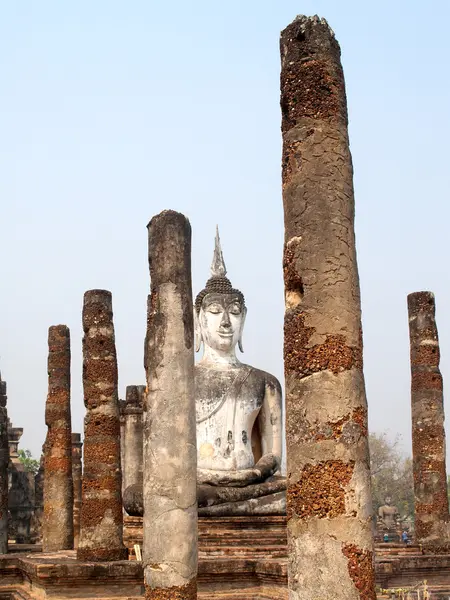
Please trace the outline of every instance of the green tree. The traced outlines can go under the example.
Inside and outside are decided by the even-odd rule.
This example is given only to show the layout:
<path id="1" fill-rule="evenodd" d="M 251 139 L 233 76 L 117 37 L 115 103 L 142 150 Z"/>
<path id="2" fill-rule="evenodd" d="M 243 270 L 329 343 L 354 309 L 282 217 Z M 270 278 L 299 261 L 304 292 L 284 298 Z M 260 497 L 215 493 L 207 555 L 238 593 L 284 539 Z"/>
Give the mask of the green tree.
<path id="1" fill-rule="evenodd" d="M 36 474 L 38 470 L 40 465 L 39 461 L 35 460 L 32 456 L 30 450 L 26 449 L 20 449 L 18 452 L 18 456 L 19 460 L 24 466 L 26 471 L 32 472 L 32 473 Z"/>
<path id="2" fill-rule="evenodd" d="M 397 506 L 401 517 L 414 516 L 414 496 L 412 466 L 412 459 L 403 455 L 399 447 L 400 438 L 396 437 L 393 441 L 389 440 L 386 433 L 370 433 L 369 440 L 372 487 L 372 497 L 374 512 L 377 512 L 379 507 L 385 504 L 385 497 L 390 496 L 393 505 Z"/>

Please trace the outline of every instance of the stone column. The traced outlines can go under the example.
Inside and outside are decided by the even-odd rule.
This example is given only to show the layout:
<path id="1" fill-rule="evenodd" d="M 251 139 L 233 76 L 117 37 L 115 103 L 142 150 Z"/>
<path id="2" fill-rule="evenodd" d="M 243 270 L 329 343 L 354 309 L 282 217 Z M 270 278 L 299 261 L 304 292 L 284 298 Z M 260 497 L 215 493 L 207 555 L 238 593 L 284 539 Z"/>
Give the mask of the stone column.
<path id="1" fill-rule="evenodd" d="M 8 418 L 8 434 L 9 456 L 10 461 L 15 468 L 19 471 L 24 469 L 23 465 L 19 459 L 18 450 L 18 446 L 21 438 L 23 434 L 23 428 L 13 427 L 11 422 Z"/>
<path id="2" fill-rule="evenodd" d="M 42 527 L 44 503 L 44 454 L 41 454 L 39 468 L 34 479 L 34 492 L 35 502 L 33 524 L 33 537 L 36 543 L 42 543 Z"/>
<path id="3" fill-rule="evenodd" d="M 77 551 L 77 559 L 85 561 L 106 561 L 123 560 L 127 558 L 127 551 L 123 544 L 122 479 L 120 459 L 120 431 L 118 389 L 118 377 L 111 293 L 105 290 L 92 290 L 85 293 L 83 311 L 83 381 L 86 412 L 84 423 L 84 457 L 79 541 Z"/>
<path id="4" fill-rule="evenodd" d="M 122 497 L 125 491 L 124 472 L 124 461 L 125 439 L 125 418 L 124 414 L 125 404 L 126 404 L 125 400 L 119 399 L 119 413 L 120 435 L 120 461 L 122 473 Z"/>
<path id="5" fill-rule="evenodd" d="M 147 381 L 148 392 L 144 426 L 144 533 L 143 556 L 146 599 L 191 600 L 197 598 L 197 513 L 196 490 L 196 426 L 195 419 L 193 321 L 191 277 L 191 230 L 188 220 L 181 214 L 171 211 L 163 211 L 149 222 L 149 258 L 151 281 L 151 300 L 147 323 L 146 349 Z"/>
<path id="6" fill-rule="evenodd" d="M 444 423 L 443 382 L 439 367 L 440 357 L 438 334 L 435 319 L 435 301 L 433 293 L 424 291 L 408 294 L 408 308 L 410 343 L 411 373 L 412 433 L 414 489 L 415 495 L 415 533 L 416 541 L 430 548 L 441 548 L 448 545 L 448 531 L 449 511 L 446 476 L 446 449 Z"/>
<path id="7" fill-rule="evenodd" d="M 73 517 L 74 539 L 74 548 L 78 547 L 80 524 L 81 496 L 82 498 L 82 450 L 81 433 L 72 433 L 72 466 L 73 488 Z"/>
<path id="8" fill-rule="evenodd" d="M 362 365 L 362 340 L 359 283 L 355 249 L 353 175 L 347 128 L 347 107 L 339 45 L 326 21 L 317 17 L 298 16 L 281 34 L 281 95 L 283 150 L 282 174 L 285 227 L 285 243 L 283 264 L 285 287 L 285 316 L 284 349 L 286 391 L 286 432 L 288 487 L 287 494 L 289 599 L 294 600 L 375 600 L 369 459 L 367 432 L 367 406 Z"/>
<path id="9" fill-rule="evenodd" d="M 124 490 L 130 486 L 136 484 L 142 485 L 143 477 L 143 397 L 145 390 L 145 386 L 139 386 L 133 385 L 126 388 L 126 401 L 123 413 L 124 419 L 124 431 L 123 468 Z"/>
<path id="10" fill-rule="evenodd" d="M 49 353 L 48 358 L 48 394 L 46 403 L 45 420 L 48 429 L 45 443 L 44 462 L 44 495 L 43 528 L 43 552 L 52 552 L 73 548 L 73 495 L 71 441 L 70 382 L 70 332 L 68 327 L 63 325 L 49 327 L 48 338 Z"/>
<path id="11" fill-rule="evenodd" d="M 8 421 L 6 403 L 7 405 L 7 389 L 6 382 L 2 381 L 0 374 L 0 554 L 6 554 L 8 550 L 8 472 L 9 456 L 8 433 Z"/>

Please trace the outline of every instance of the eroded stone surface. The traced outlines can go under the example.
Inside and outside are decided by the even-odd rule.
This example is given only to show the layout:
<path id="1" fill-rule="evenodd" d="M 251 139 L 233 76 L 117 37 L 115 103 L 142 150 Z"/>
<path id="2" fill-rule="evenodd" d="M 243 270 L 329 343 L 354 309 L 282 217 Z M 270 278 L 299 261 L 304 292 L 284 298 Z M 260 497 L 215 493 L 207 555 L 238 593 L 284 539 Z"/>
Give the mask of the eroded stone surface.
<path id="1" fill-rule="evenodd" d="M 112 561 L 126 559 L 127 553 L 123 543 L 122 479 L 120 457 L 120 433 L 119 410 L 117 386 L 118 380 L 111 292 L 104 290 L 92 290 L 85 293 L 83 311 L 83 382 L 86 413 L 84 423 L 84 455 L 79 543 L 77 550 L 77 559 L 88 561 Z"/>
<path id="2" fill-rule="evenodd" d="M 196 597 L 197 554 L 196 447 L 194 384 L 194 348 L 191 276 L 191 230 L 188 220 L 182 215 L 173 211 L 163 211 L 149 222 L 149 259 L 151 282 L 151 296 L 148 313 L 145 360 L 148 392 L 144 422 L 144 533 L 143 556 L 146 596 L 154 598 L 181 598 L 180 593 L 189 592 L 188 599 Z"/>
<path id="3" fill-rule="evenodd" d="M 283 148 L 282 170 L 285 225 L 285 244 L 283 266 L 285 285 L 284 355 L 286 386 L 286 432 L 288 480 L 289 596 L 291 600 L 374 600 L 374 585 L 369 462 L 367 438 L 367 407 L 362 369 L 362 342 L 359 287 L 354 236 L 354 205 L 351 156 L 348 143 L 346 98 L 339 45 L 324 18 L 300 16 L 281 33 L 281 97 Z"/>
<path id="4" fill-rule="evenodd" d="M 68 327 L 63 325 L 49 327 L 48 338 L 48 392 L 45 415 L 45 421 L 48 428 L 44 449 L 44 492 L 43 529 L 43 551 L 50 552 L 73 548 L 73 489 L 72 466 L 71 423 L 70 398 L 70 332 Z"/>
<path id="5" fill-rule="evenodd" d="M 442 378 L 439 367 L 440 360 L 439 341 L 435 318 L 435 300 L 432 292 L 416 292 L 408 296 L 408 306 L 411 364 L 412 439 L 413 443 L 413 469 L 415 500 L 415 534 L 417 541 L 425 546 L 441 548 L 449 545 L 449 509 L 447 492 L 443 392 Z"/>

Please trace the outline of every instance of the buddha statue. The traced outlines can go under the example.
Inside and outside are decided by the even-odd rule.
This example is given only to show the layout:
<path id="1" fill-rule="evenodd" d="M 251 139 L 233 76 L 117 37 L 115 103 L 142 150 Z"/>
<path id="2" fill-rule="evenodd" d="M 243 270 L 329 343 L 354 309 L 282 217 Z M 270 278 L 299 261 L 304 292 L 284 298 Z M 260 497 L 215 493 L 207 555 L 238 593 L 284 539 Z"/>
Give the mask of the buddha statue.
<path id="1" fill-rule="evenodd" d="M 282 449 L 282 399 L 280 383 L 273 375 L 240 362 L 236 355 L 236 345 L 243 352 L 242 337 L 247 310 L 243 294 L 234 288 L 227 277 L 219 236 L 217 231 L 210 279 L 196 298 L 194 312 L 195 344 L 197 353 L 204 346 L 203 355 L 195 367 L 199 515 L 254 514 L 282 514 L 285 510 L 286 478 L 272 476 L 280 469 Z"/>
<path id="2" fill-rule="evenodd" d="M 400 520 L 400 516 L 396 506 L 392 506 L 391 496 L 387 496 L 385 499 L 385 504 L 379 508 L 378 513 L 378 529 L 381 531 L 394 531 L 398 528 Z"/>
<path id="3" fill-rule="evenodd" d="M 197 464 L 199 516 L 209 516 L 286 514 L 286 478 L 275 475 L 280 468 L 282 451 L 282 399 L 280 382 L 270 374 L 240 362 L 236 355 L 236 345 L 243 352 L 242 336 L 247 310 L 243 294 L 232 287 L 227 277 L 219 237 L 217 232 L 210 278 L 201 292 L 197 295 L 194 308 L 195 348 L 197 352 L 204 346 L 203 355 L 195 367 L 196 420 L 197 426 Z M 143 516 L 142 482 L 126 487 L 122 503 L 130 516 Z"/>

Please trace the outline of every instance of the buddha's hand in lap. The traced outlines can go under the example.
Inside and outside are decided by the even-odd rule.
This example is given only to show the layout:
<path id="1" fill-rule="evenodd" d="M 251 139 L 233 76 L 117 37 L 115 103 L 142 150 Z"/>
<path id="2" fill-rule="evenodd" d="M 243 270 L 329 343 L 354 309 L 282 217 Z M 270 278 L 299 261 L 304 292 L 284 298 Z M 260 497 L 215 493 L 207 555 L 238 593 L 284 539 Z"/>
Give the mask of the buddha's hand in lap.
<path id="1" fill-rule="evenodd" d="M 262 482 L 269 478 L 279 469 L 280 463 L 279 457 L 270 453 L 263 456 L 253 468 L 231 471 L 207 469 L 197 469 L 197 479 L 198 485 L 207 484 L 215 486 L 236 487 L 242 487 L 253 484 Z"/>
<path id="2" fill-rule="evenodd" d="M 259 460 L 254 467 L 254 470 L 260 471 L 261 477 L 260 481 L 264 481 L 273 475 L 279 470 L 280 466 L 280 458 L 274 454 L 268 453 Z"/>
<path id="3" fill-rule="evenodd" d="M 232 471 L 205 469 L 197 469 L 197 481 L 198 485 L 207 484 L 215 486 L 243 487 L 254 483 L 263 482 L 261 470 L 255 467 L 255 468 Z"/>

